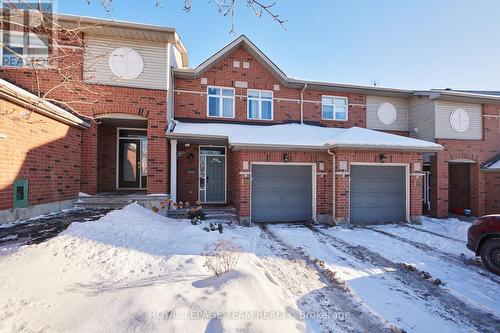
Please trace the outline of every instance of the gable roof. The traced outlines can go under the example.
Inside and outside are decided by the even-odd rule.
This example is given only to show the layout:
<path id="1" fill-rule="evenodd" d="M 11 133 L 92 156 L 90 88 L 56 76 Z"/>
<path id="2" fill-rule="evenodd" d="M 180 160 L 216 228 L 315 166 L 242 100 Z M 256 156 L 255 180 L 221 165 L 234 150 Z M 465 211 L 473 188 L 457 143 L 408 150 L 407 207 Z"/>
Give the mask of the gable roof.
<path id="1" fill-rule="evenodd" d="M 84 128 L 89 128 L 91 125 L 87 122 L 81 119 L 72 113 L 56 105 L 41 98 L 34 94 L 11 83 L 3 79 L 0 79 L 0 97 L 20 104 L 35 111 L 67 124 Z"/>
<path id="2" fill-rule="evenodd" d="M 333 90 L 339 92 L 349 92 L 396 97 L 410 97 L 414 91 L 402 89 L 386 88 L 371 86 L 358 85 L 316 81 L 306 80 L 288 77 L 274 62 L 270 59 L 253 43 L 245 35 L 241 35 L 230 43 L 218 51 L 199 65 L 194 68 L 179 68 L 173 69 L 174 76 L 181 78 L 193 79 L 199 77 L 217 63 L 239 47 L 243 47 L 258 61 L 279 79 L 280 83 L 288 87 L 301 89 L 307 84 L 307 88 L 321 90 Z"/>
<path id="3" fill-rule="evenodd" d="M 230 53 L 242 46 L 251 54 L 263 65 L 278 77 L 283 84 L 286 83 L 288 78 L 284 72 L 275 64 L 258 48 L 244 35 L 241 35 L 230 43 L 218 51 L 195 68 L 185 68 L 173 69 L 181 78 L 183 74 L 187 74 L 189 76 L 193 76 L 198 77 Z"/>

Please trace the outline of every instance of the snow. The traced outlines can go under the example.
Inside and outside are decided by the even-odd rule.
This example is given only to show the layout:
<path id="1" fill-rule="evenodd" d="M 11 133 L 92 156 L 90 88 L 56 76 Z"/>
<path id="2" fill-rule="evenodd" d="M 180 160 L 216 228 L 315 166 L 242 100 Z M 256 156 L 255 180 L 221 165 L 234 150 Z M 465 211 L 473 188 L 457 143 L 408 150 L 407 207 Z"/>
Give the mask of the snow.
<path id="1" fill-rule="evenodd" d="M 494 163 L 488 166 L 487 169 L 500 169 L 500 160 L 499 160 Z"/>
<path id="2" fill-rule="evenodd" d="M 257 227 L 226 226 L 223 233 L 203 231 L 204 224 L 194 226 L 187 220 L 174 220 L 155 213 L 136 204 L 131 204 L 120 210 L 113 211 L 96 221 L 71 224 L 66 231 L 44 243 L 0 250 L 0 332 L 31 331 L 99 332 L 103 331 L 196 332 L 246 331 L 261 332 L 383 331 L 392 326 L 411 332 L 462 332 L 495 331 L 487 316 L 500 317 L 499 279 L 478 266 L 464 264 L 460 258 L 473 259 L 473 254 L 465 248 L 466 231 L 470 224 L 456 219 L 443 220 L 424 218 L 421 226 L 384 225 L 367 228 L 346 229 L 338 227 L 314 230 L 298 225 L 271 225 L 266 232 Z M 203 251 L 207 245 L 220 240 L 230 241 L 242 250 L 235 270 L 216 278 L 204 266 Z M 444 285 L 430 288 L 431 282 L 405 276 L 390 263 L 408 263 L 442 280 Z M 345 320 L 304 317 L 304 313 L 353 311 L 352 316 Z M 346 290 L 340 289 L 324 278 L 313 264 L 315 258 L 325 263 L 321 269 L 333 272 L 336 280 L 345 282 Z M 471 320 L 467 306 L 486 316 Z"/>
<path id="3" fill-rule="evenodd" d="M 154 213 L 136 204 L 131 204 L 122 210 L 114 211 L 97 221 L 84 223 L 74 223 L 62 234 L 44 243 L 22 247 L 15 252 L 0 258 L 0 331 L 53 331 L 80 332 L 147 331 L 218 332 L 218 326 L 230 331 L 302 331 L 304 324 L 293 317 L 286 320 L 264 320 L 212 318 L 191 319 L 196 315 L 190 311 L 250 311 L 254 312 L 268 310 L 293 313 L 298 311 L 293 302 L 267 277 L 265 269 L 256 265 L 259 260 L 252 251 L 260 232 L 258 228 L 226 228 L 223 234 L 203 231 L 201 225 L 193 226 L 188 220 L 172 220 Z M 206 244 L 210 244 L 219 239 L 230 239 L 243 249 L 236 271 L 215 279 L 203 266 L 203 259 L 200 255 Z M 176 315 L 176 320 L 170 320 L 164 317 Z M 259 290 L 259 297 L 255 297 L 255 290 Z"/>
<path id="4" fill-rule="evenodd" d="M 370 130 L 365 128 L 353 127 L 344 130 L 340 135 L 336 136 L 326 143 L 333 147 L 352 147 L 369 145 L 373 147 L 380 146 L 380 147 L 421 148 L 426 148 L 436 150 L 442 149 L 441 145 L 434 143 L 417 139 L 391 134 L 379 131 Z"/>
<path id="5" fill-rule="evenodd" d="M 336 230 L 328 230 L 329 233 L 336 233 L 336 236 L 355 245 L 361 245 L 380 254 L 384 257 L 394 262 L 404 262 L 415 266 L 420 270 L 428 272 L 434 277 L 446 282 L 445 288 L 451 293 L 474 306 L 479 308 L 496 314 L 500 319 L 500 299 L 498 291 L 498 282 L 493 281 L 479 273 L 475 268 L 468 269 L 462 265 L 460 266 L 453 262 L 448 262 L 432 253 L 427 252 L 416 248 L 411 245 L 368 230 L 359 229 L 351 230 L 342 229 L 340 233 Z M 439 238 L 436 242 L 440 242 L 444 248 L 454 241 Z M 462 243 L 460 252 L 455 254 L 459 255 L 468 251 Z M 393 251 L 396 247 L 399 251 Z M 412 235 L 419 233 L 415 232 Z"/>
<path id="6" fill-rule="evenodd" d="M 172 135 L 181 136 L 223 138 L 227 138 L 229 144 L 233 146 L 271 146 L 322 149 L 341 147 L 359 147 L 415 149 L 434 151 L 442 149 L 441 145 L 430 142 L 358 127 L 352 127 L 347 129 L 322 127 L 303 124 L 282 124 L 269 126 L 209 123 L 186 123 L 177 121 Z"/>
<path id="7" fill-rule="evenodd" d="M 78 197 L 89 197 L 90 195 L 86 193 L 83 192 L 79 192 Z"/>

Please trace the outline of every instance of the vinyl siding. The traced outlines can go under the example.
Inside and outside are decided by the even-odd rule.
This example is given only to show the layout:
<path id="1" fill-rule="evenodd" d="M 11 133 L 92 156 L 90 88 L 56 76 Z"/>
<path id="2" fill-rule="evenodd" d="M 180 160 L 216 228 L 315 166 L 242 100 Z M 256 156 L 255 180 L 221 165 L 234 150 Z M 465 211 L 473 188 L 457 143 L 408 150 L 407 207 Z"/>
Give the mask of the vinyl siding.
<path id="1" fill-rule="evenodd" d="M 482 106 L 479 104 L 459 103 L 455 102 L 440 101 L 436 101 L 436 112 L 435 135 L 436 138 L 445 139 L 474 140 L 482 139 Z M 461 133 L 454 131 L 450 124 L 449 118 L 454 109 L 461 108 L 466 111 L 469 117 L 469 127 L 466 131 Z"/>
<path id="2" fill-rule="evenodd" d="M 408 106 L 407 99 L 403 98 L 397 98 L 374 96 L 367 96 L 367 127 L 371 129 L 381 130 L 408 131 Z M 389 125 L 386 125 L 381 122 L 378 117 L 378 109 L 380 105 L 385 102 L 393 104 L 397 112 L 397 116 L 395 122 Z"/>
<path id="3" fill-rule="evenodd" d="M 85 82 L 109 85 L 153 89 L 167 89 L 167 50 L 166 43 L 145 42 L 138 40 L 115 39 L 104 37 L 86 37 L 84 41 L 85 48 L 84 57 L 84 78 Z M 144 67 L 143 71 L 137 78 L 129 80 L 116 77 L 109 68 L 109 54 L 118 47 L 129 47 L 134 49 L 143 57 Z"/>
<path id="4" fill-rule="evenodd" d="M 409 109 L 408 126 L 410 133 L 411 137 L 424 140 L 430 141 L 434 141 L 435 129 L 435 102 L 430 100 L 426 97 L 411 97 L 409 100 Z"/>

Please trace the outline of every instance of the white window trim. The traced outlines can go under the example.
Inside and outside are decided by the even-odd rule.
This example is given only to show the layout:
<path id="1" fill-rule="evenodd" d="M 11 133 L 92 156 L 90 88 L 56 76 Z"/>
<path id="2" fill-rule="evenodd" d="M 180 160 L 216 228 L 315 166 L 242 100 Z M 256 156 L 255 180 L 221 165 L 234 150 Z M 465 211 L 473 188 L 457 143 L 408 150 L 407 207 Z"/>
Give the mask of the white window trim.
<path id="1" fill-rule="evenodd" d="M 31 66 L 29 65 L 18 66 L 4 65 L 3 62 L 4 39 L 4 35 L 2 33 L 0 36 L 0 59 L 1 59 L 0 63 L 0 67 L 13 68 L 20 68 L 18 69 L 25 68 L 31 68 Z M 19 31 L 13 31 L 9 31 L 9 35 L 10 34 L 12 33 L 20 35 L 23 37 L 23 54 L 20 56 L 23 58 L 23 62 L 26 62 L 29 56 L 29 52 L 28 54 L 29 49 L 24 44 L 24 36 L 25 32 Z M 43 66 L 36 66 L 36 70 L 50 69 L 50 65 L 47 61 L 47 64 Z M 47 60 L 49 59 L 50 53 L 48 49 L 47 52 Z M 37 48 L 37 47 L 31 47 L 33 48 Z M 42 48 L 43 47 L 39 47 L 38 48 Z"/>
<path id="2" fill-rule="evenodd" d="M 236 99 L 235 88 L 231 87 L 215 86 L 207 86 L 207 98 L 206 105 L 207 113 L 207 117 L 212 118 L 218 118 L 233 119 L 236 117 L 235 112 L 235 105 Z M 233 91 L 233 95 L 232 97 L 233 101 L 232 106 L 232 117 L 227 117 L 223 116 L 223 106 L 222 99 L 225 98 L 230 98 L 227 96 L 222 96 L 222 89 L 221 91 L 221 95 L 216 95 L 221 98 L 221 102 L 219 105 L 219 114 L 218 116 L 214 116 L 210 115 L 209 108 L 209 100 L 210 96 L 215 96 L 209 94 L 209 88 L 228 89 Z"/>
<path id="3" fill-rule="evenodd" d="M 349 97 L 343 96 L 321 95 L 321 118 L 322 120 L 333 121 L 340 121 L 344 122 L 348 121 L 349 115 L 348 117 L 349 111 L 349 103 L 348 98 Z M 336 97 L 338 99 L 345 99 L 346 103 L 346 118 L 344 119 L 336 119 L 335 110 L 335 101 Z M 333 100 L 333 118 L 324 118 L 323 109 L 323 99 L 326 98 L 332 98 Z"/>
<path id="4" fill-rule="evenodd" d="M 273 91 L 267 90 L 252 89 L 248 89 L 247 92 L 247 119 L 250 120 L 257 120 L 272 121 L 274 118 L 274 100 Z M 262 116 L 262 101 L 270 101 L 271 103 L 271 118 L 269 119 L 263 119 Z M 258 102 L 259 107 L 258 110 L 258 117 L 256 118 L 251 118 L 250 115 L 250 99 L 259 101 Z M 262 92 L 270 93 L 272 98 L 268 99 L 264 99 L 260 96 Z M 259 97 L 250 97 L 249 94 L 251 92 L 257 92 L 259 93 Z"/>

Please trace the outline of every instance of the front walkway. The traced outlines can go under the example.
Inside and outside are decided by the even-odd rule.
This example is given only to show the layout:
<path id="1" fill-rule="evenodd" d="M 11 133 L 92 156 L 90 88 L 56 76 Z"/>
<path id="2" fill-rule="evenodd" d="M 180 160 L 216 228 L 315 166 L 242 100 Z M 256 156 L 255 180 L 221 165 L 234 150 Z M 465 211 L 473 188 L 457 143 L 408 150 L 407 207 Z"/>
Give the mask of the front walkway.
<path id="1" fill-rule="evenodd" d="M 87 209 L 81 208 L 76 208 L 57 213 L 44 215 L 26 220 L 20 220 L 4 224 L 0 224 L 0 246 L 3 248 L 22 245 L 37 244 L 56 236 L 67 228 L 72 222 L 85 222 L 97 220 L 106 214 L 112 209 L 100 208 Z"/>

